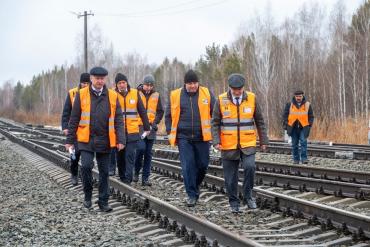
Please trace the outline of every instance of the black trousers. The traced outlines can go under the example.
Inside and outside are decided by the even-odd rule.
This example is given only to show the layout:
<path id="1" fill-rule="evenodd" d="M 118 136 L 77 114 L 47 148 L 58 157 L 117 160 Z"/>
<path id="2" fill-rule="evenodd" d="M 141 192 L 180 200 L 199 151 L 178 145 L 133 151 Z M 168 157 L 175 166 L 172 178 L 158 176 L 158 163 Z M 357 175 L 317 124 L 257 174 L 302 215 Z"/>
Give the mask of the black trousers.
<path id="1" fill-rule="evenodd" d="M 73 159 L 71 157 L 70 162 L 70 167 L 71 175 L 73 176 L 77 176 L 78 174 L 79 163 L 80 159 L 81 153 L 77 148 L 75 151 L 75 157 L 77 158 Z"/>

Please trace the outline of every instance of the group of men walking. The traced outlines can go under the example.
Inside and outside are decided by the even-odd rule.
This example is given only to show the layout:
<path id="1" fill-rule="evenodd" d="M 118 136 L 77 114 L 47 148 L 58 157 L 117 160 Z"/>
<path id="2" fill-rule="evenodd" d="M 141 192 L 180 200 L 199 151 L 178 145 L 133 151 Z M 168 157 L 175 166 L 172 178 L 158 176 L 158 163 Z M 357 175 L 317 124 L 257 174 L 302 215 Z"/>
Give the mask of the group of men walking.
<path id="1" fill-rule="evenodd" d="M 66 100 L 62 118 L 62 128 L 66 137 L 66 150 L 74 149 L 76 154 L 71 162 L 71 182 L 77 184 L 78 161 L 81 155 L 81 176 L 85 195 L 84 206 L 91 209 L 93 160 L 95 155 L 98 164 L 99 174 L 99 208 L 106 212 L 113 210 L 108 204 L 109 193 L 108 186 L 108 176 L 116 173 L 115 163 L 111 161 L 110 155 L 116 153 L 119 179 L 124 183 L 129 185 L 133 182 L 138 182 L 140 170 L 142 169 L 141 184 L 145 186 L 151 186 L 149 179 L 152 155 L 152 149 L 158 127 L 164 113 L 159 93 L 154 90 L 155 78 L 151 75 L 146 76 L 138 89 L 131 88 L 127 77 L 120 72 L 115 76 L 115 89 L 108 89 L 105 84 L 108 71 L 101 67 L 94 67 L 89 74 L 82 74 L 79 87 L 70 90 Z M 191 69 L 185 74 L 183 87 L 173 90 L 170 94 L 165 114 L 165 123 L 169 141 L 172 146 L 178 145 L 185 188 L 187 195 L 186 203 L 190 208 L 196 205 L 200 195 L 200 186 L 206 176 L 209 160 L 211 140 L 214 148 L 221 151 L 221 157 L 224 170 L 225 187 L 229 198 L 230 209 L 234 213 L 240 213 L 240 203 L 238 192 L 239 162 L 244 170 L 242 193 L 243 203 L 251 209 L 257 208 L 252 194 L 255 170 L 255 156 L 257 145 L 257 133 L 261 150 L 265 150 L 268 144 L 268 138 L 260 103 L 255 94 L 244 90 L 245 78 L 240 74 L 231 74 L 228 78 L 229 90 L 215 98 L 208 88 L 201 86 L 197 74 Z M 313 118 L 309 121 L 301 115 L 300 106 L 305 107 L 307 113 L 312 110 L 308 104 L 302 102 L 298 107 L 289 105 L 287 123 L 292 129 L 296 128 L 301 129 L 312 125 Z M 301 134 L 291 131 L 292 135 L 301 138 Z M 302 151 L 302 161 L 308 160 Z"/>

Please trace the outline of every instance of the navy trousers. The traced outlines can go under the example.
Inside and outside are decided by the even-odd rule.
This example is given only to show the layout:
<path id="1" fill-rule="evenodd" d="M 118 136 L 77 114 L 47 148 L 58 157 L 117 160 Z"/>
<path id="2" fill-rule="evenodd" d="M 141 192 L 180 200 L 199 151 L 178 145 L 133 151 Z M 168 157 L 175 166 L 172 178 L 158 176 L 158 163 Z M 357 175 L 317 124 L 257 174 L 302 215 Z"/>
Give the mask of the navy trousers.
<path id="1" fill-rule="evenodd" d="M 117 159 L 118 173 L 121 180 L 122 181 L 129 184 L 132 182 L 133 176 L 133 171 L 135 162 L 137 145 L 137 141 L 131 141 L 133 142 L 128 142 L 126 143 L 126 147 L 122 150 L 117 152 Z"/>
<path id="2" fill-rule="evenodd" d="M 183 139 L 178 139 L 178 147 L 180 154 L 180 159 L 182 170 L 182 174 L 184 181 L 186 192 L 189 198 L 198 199 L 199 197 L 199 186 L 202 182 L 206 174 L 209 162 L 209 142 L 205 142 L 201 141 L 193 142 L 191 140 Z"/>
<path id="3" fill-rule="evenodd" d="M 138 175 L 142 167 L 143 170 L 142 175 L 142 181 L 148 181 L 150 174 L 152 155 L 152 149 L 154 142 L 154 140 L 150 140 L 146 138 L 144 139 L 139 141 L 138 144 L 136 152 L 135 173 L 136 174 Z"/>

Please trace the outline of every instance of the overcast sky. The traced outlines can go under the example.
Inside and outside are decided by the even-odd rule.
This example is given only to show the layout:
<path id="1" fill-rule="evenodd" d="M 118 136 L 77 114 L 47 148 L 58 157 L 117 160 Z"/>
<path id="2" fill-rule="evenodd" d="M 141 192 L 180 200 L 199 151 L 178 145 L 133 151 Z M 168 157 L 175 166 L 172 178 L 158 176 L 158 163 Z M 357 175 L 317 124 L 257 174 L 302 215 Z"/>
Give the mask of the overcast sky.
<path id="1" fill-rule="evenodd" d="M 33 76 L 44 70 L 50 69 L 55 65 L 70 64 L 74 62 L 76 55 L 76 44 L 77 36 L 83 32 L 83 18 L 79 19 L 69 11 L 78 13 L 91 10 L 95 15 L 88 20 L 89 26 L 99 25 L 105 38 L 113 43 L 116 50 L 122 55 L 126 53 L 135 51 L 141 55 L 147 57 L 148 63 L 161 63 L 166 55 L 170 58 L 176 57 L 185 63 L 194 62 L 203 54 L 207 45 L 215 44 L 230 44 L 235 37 L 241 23 L 246 22 L 258 13 L 263 13 L 268 3 L 271 5 L 271 13 L 276 21 L 280 22 L 287 17 L 291 17 L 299 10 L 303 3 L 309 3 L 313 1 L 293 0 L 165 0 L 109 0 L 103 1 L 90 0 L 0 0 L 1 41 L 0 46 L 0 84 L 8 80 L 29 82 Z M 343 0 L 349 16 L 359 7 L 363 0 Z M 337 0 L 319 0 L 320 4 L 329 12 Z"/>

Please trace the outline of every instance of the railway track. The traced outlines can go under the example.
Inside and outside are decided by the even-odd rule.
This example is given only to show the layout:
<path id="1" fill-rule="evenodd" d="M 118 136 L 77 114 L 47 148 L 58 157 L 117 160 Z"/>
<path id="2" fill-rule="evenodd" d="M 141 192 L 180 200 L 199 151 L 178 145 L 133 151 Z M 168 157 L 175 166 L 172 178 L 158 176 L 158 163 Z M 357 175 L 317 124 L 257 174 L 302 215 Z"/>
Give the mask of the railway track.
<path id="1" fill-rule="evenodd" d="M 136 211 L 143 215 L 143 225 L 138 224 L 138 234 L 160 239 L 164 234 L 172 235 L 162 238 L 180 245 L 192 244 L 196 246 L 218 245 L 241 246 L 276 245 L 287 246 L 307 245 L 312 246 L 368 246 L 370 234 L 370 216 L 357 212 L 353 212 L 333 206 L 346 204 L 351 205 L 357 203 L 361 211 L 365 211 L 369 202 L 365 194 L 356 196 L 354 191 L 338 194 L 332 192 L 340 190 L 325 189 L 318 193 L 308 185 L 301 189 L 291 182 L 283 182 L 283 177 L 292 174 L 298 175 L 302 178 L 316 179 L 313 184 L 317 183 L 318 178 L 335 182 L 337 187 L 340 183 L 356 184 L 358 188 L 368 188 L 367 179 L 357 178 L 357 174 L 339 175 L 343 181 L 336 181 L 337 174 L 332 174 L 327 171 L 300 172 L 297 167 L 293 167 L 280 165 L 275 171 L 284 175 L 276 178 L 276 184 L 269 182 L 258 183 L 255 192 L 258 199 L 259 210 L 246 210 L 240 215 L 232 215 L 228 210 L 227 198 L 224 193 L 222 173 L 218 159 L 214 159 L 202 188 L 202 192 L 199 204 L 195 209 L 187 208 L 182 201 L 184 194 L 180 167 L 178 161 L 174 160 L 179 155 L 174 152 L 167 154 L 165 158 L 159 158 L 157 154 L 165 151 L 155 150 L 156 159 L 153 163 L 153 174 L 151 178 L 154 184 L 153 188 L 165 191 L 164 195 L 155 190 L 145 190 L 138 185 L 126 186 L 117 179 L 112 177 L 110 181 L 112 196 L 111 202 L 115 208 L 114 213 L 133 211 L 132 205 L 136 203 Z M 63 153 L 59 139 L 52 136 L 42 138 L 47 140 L 38 139 L 39 133 L 23 133 L 18 130 L 9 131 L 9 126 L 3 127 L 0 131 L 4 135 L 64 168 L 69 169 L 68 157 Z M 272 164 L 257 164 L 261 173 L 274 174 Z M 69 174 L 59 175 L 56 170 L 54 174 L 64 185 L 69 186 Z M 187 228 L 187 234 L 180 232 L 183 228 Z M 129 209 L 123 204 L 129 202 Z M 212 225 L 218 230 L 210 230 Z M 97 170 L 93 177 L 98 178 Z M 129 222 L 137 222 L 142 221 L 137 219 Z M 265 182 L 269 179 L 261 177 Z M 156 217 L 159 213 L 162 218 Z M 168 207 L 173 209 L 163 209 Z"/>
<path id="2" fill-rule="evenodd" d="M 320 142 L 309 142 L 307 151 L 309 156 L 328 158 L 345 159 L 366 160 L 370 160 L 370 145 L 355 145 L 335 143 L 330 145 L 326 143 Z M 291 154 L 291 145 L 288 143 L 276 140 L 271 140 L 267 152 L 271 153 L 286 154 Z M 168 140 L 166 136 L 159 136 L 156 141 L 157 144 L 168 145 Z"/>
<path id="3" fill-rule="evenodd" d="M 164 234 L 172 234 L 173 238 L 167 241 L 167 246 L 196 244 L 199 246 L 208 246 L 208 244 L 215 246 L 219 246 L 219 244 L 223 246 L 261 246 L 256 242 L 245 238 L 241 238 L 237 235 L 210 222 L 203 220 L 175 207 L 168 203 L 155 197 L 151 196 L 144 191 L 136 189 L 121 182 L 116 178 L 110 178 L 109 183 L 111 187 L 112 200 L 110 202 L 114 209 L 113 213 L 119 216 L 125 217 L 128 209 L 131 213 L 134 212 L 143 216 L 133 232 L 143 234 L 140 236 L 151 237 L 161 240 Z M 10 140 L 19 144 L 44 158 L 56 164 L 64 170 L 57 167 L 51 167 L 48 165 L 46 169 L 51 177 L 64 184 L 68 184 L 70 175 L 65 170 L 69 170 L 69 158 L 54 151 L 27 140 L 18 138 L 14 135 L 0 128 L 0 133 L 5 136 Z M 99 176 L 98 171 L 94 168 L 93 173 L 94 180 L 97 181 Z M 162 239 L 170 239 L 167 235 Z M 36 160 L 40 157 L 35 157 Z"/>
<path id="4" fill-rule="evenodd" d="M 310 141 L 308 141 L 308 156 L 328 158 L 345 159 L 366 160 L 370 160 L 370 145 L 360 145 L 340 143 Z M 63 135 L 60 130 L 53 128 L 46 128 L 41 125 L 33 126 L 29 124 L 27 125 L 18 125 L 18 127 L 30 132 L 39 133 L 40 135 L 63 139 Z M 291 148 L 290 144 L 280 140 L 271 140 L 267 152 L 271 153 L 284 154 L 291 154 Z M 161 144 L 168 145 L 168 141 L 167 136 L 158 136 L 156 143 Z"/>

